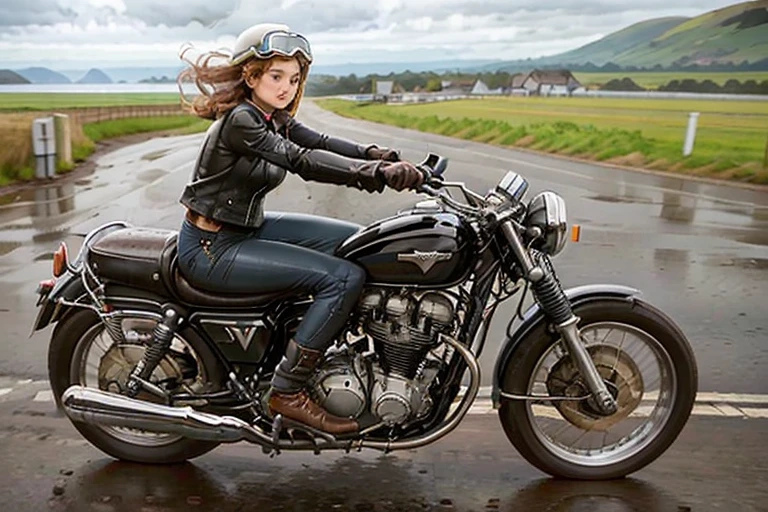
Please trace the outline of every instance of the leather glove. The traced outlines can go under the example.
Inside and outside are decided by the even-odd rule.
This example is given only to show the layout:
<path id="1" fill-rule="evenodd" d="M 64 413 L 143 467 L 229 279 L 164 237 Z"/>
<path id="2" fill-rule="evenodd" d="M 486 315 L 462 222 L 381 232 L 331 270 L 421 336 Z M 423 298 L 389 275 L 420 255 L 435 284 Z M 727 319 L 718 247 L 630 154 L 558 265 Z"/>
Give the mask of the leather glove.
<path id="1" fill-rule="evenodd" d="M 375 145 L 370 147 L 366 150 L 366 157 L 370 160 L 382 160 L 392 162 L 398 162 L 400 158 L 399 152 L 393 149 L 385 148 L 381 148 Z"/>
<path id="2" fill-rule="evenodd" d="M 424 182 L 424 174 L 408 161 L 401 161 L 396 163 L 383 163 L 378 171 L 382 174 L 387 185 L 395 190 L 400 191 L 418 187 Z"/>

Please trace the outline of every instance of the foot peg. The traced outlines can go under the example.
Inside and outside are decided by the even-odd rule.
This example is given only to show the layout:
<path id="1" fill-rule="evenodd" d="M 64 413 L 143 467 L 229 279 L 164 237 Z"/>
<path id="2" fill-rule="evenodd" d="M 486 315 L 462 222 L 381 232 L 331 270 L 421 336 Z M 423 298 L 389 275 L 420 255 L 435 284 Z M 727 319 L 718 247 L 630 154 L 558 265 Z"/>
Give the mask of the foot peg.
<path id="1" fill-rule="evenodd" d="M 313 445 L 313 450 L 314 454 L 319 455 L 321 451 L 321 447 L 317 440 L 323 440 L 327 446 L 338 446 L 339 442 L 337 438 L 329 433 L 318 430 L 304 424 L 283 416 L 282 414 L 276 414 L 273 420 L 272 427 L 272 445 L 271 450 L 265 446 L 264 451 L 272 457 L 280 454 L 280 447 L 279 443 L 281 434 L 284 430 L 292 442 L 295 442 L 295 433 L 300 432 L 306 434 Z"/>

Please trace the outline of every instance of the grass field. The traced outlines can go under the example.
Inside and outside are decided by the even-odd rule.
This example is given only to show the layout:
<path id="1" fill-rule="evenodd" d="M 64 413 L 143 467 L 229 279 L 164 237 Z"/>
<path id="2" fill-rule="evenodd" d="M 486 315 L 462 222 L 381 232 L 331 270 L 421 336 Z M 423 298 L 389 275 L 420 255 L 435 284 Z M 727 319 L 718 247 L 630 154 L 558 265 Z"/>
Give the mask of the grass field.
<path id="1" fill-rule="evenodd" d="M 104 139 L 140 133 L 168 131 L 180 135 L 205 131 L 211 122 L 187 115 L 141 118 L 128 118 L 81 125 L 71 122 L 73 159 L 77 162 L 84 160 L 94 152 L 96 142 Z M 0 186 L 20 181 L 32 179 L 34 176 L 31 137 L 31 127 L 35 114 L 30 112 L 0 114 L 0 138 L 4 142 L 0 147 Z M 59 172 L 70 170 L 72 168 L 60 167 Z"/>
<path id="2" fill-rule="evenodd" d="M 179 95 L 175 93 L 40 93 L 0 93 L 0 111 L 40 111 L 56 109 L 94 107 L 101 107 L 127 105 L 162 105 L 179 103 Z"/>
<path id="3" fill-rule="evenodd" d="M 648 89 L 657 89 L 673 80 L 693 79 L 700 82 L 709 79 L 721 86 L 729 80 L 734 79 L 742 83 L 747 80 L 754 80 L 759 83 L 768 79 L 768 72 L 634 72 L 617 72 L 595 73 L 574 72 L 574 76 L 586 87 L 602 85 L 613 79 L 630 78 L 639 85 Z"/>
<path id="4" fill-rule="evenodd" d="M 538 150 L 627 165 L 758 183 L 768 183 L 768 169 L 762 168 L 768 133 L 768 102 L 583 98 L 563 98 L 513 97 L 476 100 L 466 100 L 414 105 L 364 105 L 342 100 L 329 99 L 319 101 L 320 106 L 346 116 L 500 145 L 526 147 Z M 696 142 L 692 156 L 683 157 L 682 150 L 689 112 L 700 112 Z"/>

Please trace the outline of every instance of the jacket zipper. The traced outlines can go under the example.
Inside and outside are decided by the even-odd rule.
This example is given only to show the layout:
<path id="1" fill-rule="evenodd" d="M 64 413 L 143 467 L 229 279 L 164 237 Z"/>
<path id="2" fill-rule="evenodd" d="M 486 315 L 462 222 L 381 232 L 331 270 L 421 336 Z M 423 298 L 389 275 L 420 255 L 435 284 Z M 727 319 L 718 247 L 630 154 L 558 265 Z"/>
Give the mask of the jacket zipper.
<path id="1" fill-rule="evenodd" d="M 254 202 L 260 192 L 264 190 L 269 185 L 265 185 L 258 190 L 254 193 L 249 204 L 245 221 L 246 226 L 249 225 L 250 218 L 252 213 Z"/>

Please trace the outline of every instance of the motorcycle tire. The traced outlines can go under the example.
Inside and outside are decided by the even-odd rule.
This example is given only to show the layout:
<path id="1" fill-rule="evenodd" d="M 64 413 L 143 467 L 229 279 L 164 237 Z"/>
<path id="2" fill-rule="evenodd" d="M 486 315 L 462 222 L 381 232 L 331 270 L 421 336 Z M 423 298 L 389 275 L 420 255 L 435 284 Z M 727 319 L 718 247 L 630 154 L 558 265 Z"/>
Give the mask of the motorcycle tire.
<path id="1" fill-rule="evenodd" d="M 653 438 L 636 453 L 628 454 L 627 459 L 601 464 L 596 460 L 591 463 L 576 463 L 560 455 L 543 441 L 543 435 L 534 424 L 532 405 L 525 401 L 502 399 L 499 411 L 499 417 L 507 437 L 524 458 L 539 469 L 555 477 L 582 480 L 603 480 L 621 478 L 644 467 L 663 454 L 679 435 L 690 416 L 697 392 L 697 370 L 693 352 L 685 336 L 672 320 L 659 310 L 640 300 L 605 299 L 576 306 L 573 313 L 580 318 L 579 329 L 583 331 L 590 326 L 606 322 L 626 325 L 650 335 L 667 354 L 675 377 L 676 389 L 666 421 Z M 508 393 L 529 394 L 532 375 L 539 363 L 560 337 L 543 323 L 523 339 L 510 357 L 510 362 L 500 379 L 501 390 Z"/>

